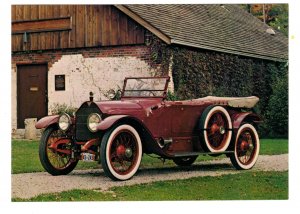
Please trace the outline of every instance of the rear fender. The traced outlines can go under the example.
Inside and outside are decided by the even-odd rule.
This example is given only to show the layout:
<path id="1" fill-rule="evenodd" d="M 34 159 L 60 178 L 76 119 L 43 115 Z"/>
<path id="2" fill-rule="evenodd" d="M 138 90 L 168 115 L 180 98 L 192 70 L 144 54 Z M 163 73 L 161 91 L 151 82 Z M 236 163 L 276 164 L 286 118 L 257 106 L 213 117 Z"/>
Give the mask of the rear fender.
<path id="1" fill-rule="evenodd" d="M 248 122 L 254 124 L 261 123 L 262 121 L 261 117 L 256 114 L 249 112 L 244 112 L 242 113 L 237 113 L 232 116 L 233 122 L 233 129 L 237 129 L 236 130 L 245 122 Z"/>
<path id="2" fill-rule="evenodd" d="M 45 128 L 53 124 L 58 123 L 59 117 L 59 115 L 53 115 L 51 116 L 47 116 L 40 119 L 35 125 L 36 128 L 39 129 Z"/>

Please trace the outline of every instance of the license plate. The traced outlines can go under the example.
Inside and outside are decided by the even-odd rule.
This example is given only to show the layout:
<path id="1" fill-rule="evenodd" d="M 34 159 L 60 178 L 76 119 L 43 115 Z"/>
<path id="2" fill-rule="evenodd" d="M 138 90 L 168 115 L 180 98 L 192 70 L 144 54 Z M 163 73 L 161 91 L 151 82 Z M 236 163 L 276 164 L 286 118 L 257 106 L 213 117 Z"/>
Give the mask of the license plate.
<path id="1" fill-rule="evenodd" d="M 82 161 L 91 162 L 91 161 L 95 161 L 95 155 L 90 153 L 82 153 L 81 156 Z"/>

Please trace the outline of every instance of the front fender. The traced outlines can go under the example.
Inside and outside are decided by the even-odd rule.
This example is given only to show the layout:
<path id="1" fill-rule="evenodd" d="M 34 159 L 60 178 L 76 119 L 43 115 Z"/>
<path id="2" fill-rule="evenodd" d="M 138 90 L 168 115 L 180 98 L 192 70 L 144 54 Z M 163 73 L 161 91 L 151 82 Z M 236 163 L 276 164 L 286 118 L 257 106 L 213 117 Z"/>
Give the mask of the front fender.
<path id="1" fill-rule="evenodd" d="M 238 129 L 244 121 L 246 121 L 252 123 L 258 123 L 262 122 L 262 121 L 261 117 L 256 114 L 249 112 L 244 112 L 240 113 L 237 113 L 232 116 L 233 123 L 233 127 L 234 129 Z"/>
<path id="2" fill-rule="evenodd" d="M 100 130 L 104 131 L 110 128 L 115 124 L 120 121 L 124 122 L 129 124 L 137 130 L 142 140 L 143 150 L 143 152 L 150 154 L 151 153 L 157 154 L 164 157 L 169 157 L 158 145 L 151 133 L 143 123 L 142 121 L 129 115 L 114 115 L 106 118 L 97 126 L 97 130 L 100 131 Z"/>
<path id="3" fill-rule="evenodd" d="M 53 124 L 58 123 L 59 117 L 59 115 L 53 115 L 51 116 L 47 116 L 40 119 L 35 125 L 36 128 L 39 129 L 45 128 Z"/>
<path id="4" fill-rule="evenodd" d="M 116 122 L 122 118 L 128 117 L 128 115 L 112 115 L 114 116 L 110 116 L 106 118 L 97 126 L 97 129 L 98 131 L 102 130 L 106 130 L 112 126 Z"/>

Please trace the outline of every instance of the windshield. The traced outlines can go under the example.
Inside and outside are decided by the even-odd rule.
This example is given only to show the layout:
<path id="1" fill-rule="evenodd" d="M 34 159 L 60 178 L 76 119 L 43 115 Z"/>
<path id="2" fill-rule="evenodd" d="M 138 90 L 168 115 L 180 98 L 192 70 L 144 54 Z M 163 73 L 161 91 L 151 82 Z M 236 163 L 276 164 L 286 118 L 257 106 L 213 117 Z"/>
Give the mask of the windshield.
<path id="1" fill-rule="evenodd" d="M 169 77 L 149 77 L 147 78 L 127 78 L 125 79 L 122 97 L 165 97 L 167 88 L 167 84 L 169 79 Z"/>

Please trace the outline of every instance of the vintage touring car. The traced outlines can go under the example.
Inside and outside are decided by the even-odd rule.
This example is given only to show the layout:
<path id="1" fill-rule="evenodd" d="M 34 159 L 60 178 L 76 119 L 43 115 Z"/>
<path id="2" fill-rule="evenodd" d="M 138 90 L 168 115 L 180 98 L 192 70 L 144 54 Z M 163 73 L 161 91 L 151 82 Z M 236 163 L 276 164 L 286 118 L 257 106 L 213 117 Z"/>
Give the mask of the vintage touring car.
<path id="1" fill-rule="evenodd" d="M 84 102 L 76 112 L 74 116 L 66 114 L 48 116 L 39 120 L 36 125 L 37 129 L 45 128 L 41 138 L 39 153 L 40 160 L 46 171 L 53 175 L 64 175 L 70 173 L 76 166 L 79 160 L 100 162 L 106 175 L 114 180 L 126 180 L 131 178 L 137 171 L 141 162 L 143 153 L 150 154 L 155 154 L 164 159 L 170 159 L 180 166 L 187 166 L 192 164 L 200 154 L 216 155 L 225 154 L 229 157 L 234 167 L 238 169 L 249 169 L 253 167 L 258 157 L 260 147 L 259 138 L 255 127 L 261 121 L 260 117 L 251 111 L 259 99 L 255 96 L 249 97 L 216 97 L 210 96 L 202 98 L 182 101 L 166 101 L 169 77 L 148 77 L 136 78 L 125 78 L 120 100 L 93 101 L 92 92 L 88 101 Z"/>

